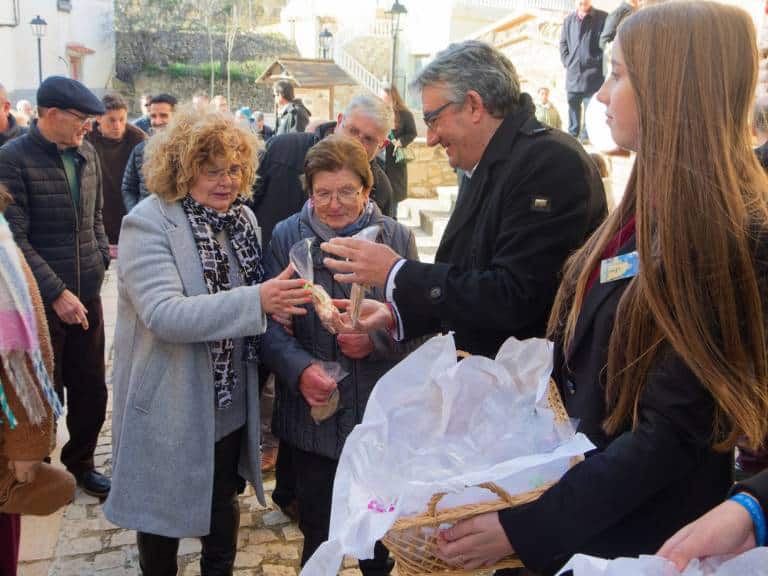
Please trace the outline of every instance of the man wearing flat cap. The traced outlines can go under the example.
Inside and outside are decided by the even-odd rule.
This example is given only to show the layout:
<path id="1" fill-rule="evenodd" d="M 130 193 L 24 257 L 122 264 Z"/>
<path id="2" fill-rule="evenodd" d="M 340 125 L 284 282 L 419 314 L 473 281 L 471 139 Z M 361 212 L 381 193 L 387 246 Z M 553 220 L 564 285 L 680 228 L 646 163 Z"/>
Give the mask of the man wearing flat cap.
<path id="1" fill-rule="evenodd" d="M 110 480 L 94 470 L 94 451 L 105 416 L 107 397 L 105 381 L 105 338 L 100 291 L 106 269 L 109 264 L 109 247 L 102 220 L 103 202 L 101 168 L 94 147 L 84 140 L 94 117 L 106 112 L 100 100 L 82 84 L 69 78 L 51 76 L 42 83 L 37 93 L 38 119 L 24 136 L 17 138 L 0 149 L 0 182 L 8 188 L 15 200 L 4 212 L 15 237 L 35 276 L 45 305 L 55 358 L 55 385 L 61 400 L 67 404 L 67 423 L 70 439 L 62 449 L 61 460 L 87 493 L 104 499 L 110 490 Z"/>

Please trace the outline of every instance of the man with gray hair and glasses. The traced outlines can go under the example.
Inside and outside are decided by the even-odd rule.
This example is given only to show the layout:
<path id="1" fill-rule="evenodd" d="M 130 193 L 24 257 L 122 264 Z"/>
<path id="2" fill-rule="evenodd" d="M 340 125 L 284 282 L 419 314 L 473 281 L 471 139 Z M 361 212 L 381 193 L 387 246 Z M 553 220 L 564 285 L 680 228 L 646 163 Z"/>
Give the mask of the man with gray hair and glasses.
<path id="1" fill-rule="evenodd" d="M 300 180 L 303 170 L 305 157 L 310 148 L 327 135 L 335 133 L 354 138 L 362 144 L 368 155 L 374 177 L 374 186 L 370 195 L 384 214 L 390 216 L 393 195 L 391 185 L 376 157 L 384 144 L 392 122 L 391 113 L 382 100 L 374 96 L 357 95 L 349 103 L 343 112 L 338 115 L 337 120 L 319 125 L 314 133 L 295 132 L 286 134 L 276 134 L 266 143 L 266 150 L 258 168 L 259 177 L 253 189 L 252 207 L 262 228 L 264 247 L 268 244 L 272 230 L 277 223 L 299 211 L 307 198 Z"/>
<path id="2" fill-rule="evenodd" d="M 532 98 L 522 92 L 515 68 L 503 54 L 483 42 L 469 41 L 449 46 L 421 71 L 410 87 L 420 90 L 429 146 L 443 145 L 451 165 L 464 171 L 456 206 L 445 230 L 433 265 L 405 260 L 385 246 L 352 239 L 335 239 L 322 245 L 323 250 L 348 260 L 325 259 L 325 266 L 337 271 L 336 280 L 385 287 L 390 306 L 365 303 L 361 325 L 365 330 L 395 325 L 394 335 L 398 340 L 441 331 L 454 331 L 458 349 L 493 357 L 507 337 L 543 337 L 564 261 L 599 226 L 608 211 L 599 173 L 576 140 L 535 120 Z"/>

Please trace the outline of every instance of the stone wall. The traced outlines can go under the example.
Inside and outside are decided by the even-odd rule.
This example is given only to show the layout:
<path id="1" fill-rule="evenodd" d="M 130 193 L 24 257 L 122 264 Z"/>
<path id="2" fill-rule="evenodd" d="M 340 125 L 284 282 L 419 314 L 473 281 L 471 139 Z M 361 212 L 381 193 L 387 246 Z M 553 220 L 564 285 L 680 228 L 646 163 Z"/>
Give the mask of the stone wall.
<path id="1" fill-rule="evenodd" d="M 138 95 L 145 93 L 154 94 L 165 92 L 172 94 L 181 102 L 189 102 L 194 94 L 199 91 L 208 92 L 210 84 L 208 79 L 189 77 L 171 77 L 165 74 L 152 75 L 138 74 L 133 79 L 131 84 L 126 83 L 116 87 L 129 101 L 132 107 L 131 112 L 132 117 L 138 115 L 137 105 Z M 253 110 L 260 110 L 266 113 L 272 113 L 274 107 L 271 86 L 257 85 L 252 81 L 233 81 L 231 83 L 231 90 L 230 109 L 234 110 L 247 105 Z M 215 84 L 215 94 L 226 94 L 226 79 L 217 77 Z"/>
<path id="2" fill-rule="evenodd" d="M 344 49 L 353 57 L 357 60 L 370 72 L 379 79 L 390 76 L 391 69 L 392 49 L 392 40 L 385 38 L 369 36 L 364 36 L 353 39 L 344 45 Z"/>
<path id="3" fill-rule="evenodd" d="M 415 154 L 415 159 L 408 163 L 408 198 L 431 198 L 436 197 L 436 187 L 441 186 L 457 186 L 457 175 L 449 165 L 447 156 L 443 148 L 439 146 L 430 148 L 426 144 L 425 138 L 419 137 L 409 147 Z"/>
<path id="4" fill-rule="evenodd" d="M 116 32 L 116 74 L 118 79 L 129 83 L 135 75 L 149 68 L 163 68 L 173 63 L 201 64 L 209 62 L 208 40 L 205 32 L 156 31 Z M 294 43 L 279 35 L 263 34 L 239 33 L 233 46 L 232 61 L 237 62 L 253 60 L 270 60 L 280 56 L 297 56 L 298 52 Z M 214 38 L 214 60 L 224 63 L 226 59 L 224 36 L 218 33 Z"/>

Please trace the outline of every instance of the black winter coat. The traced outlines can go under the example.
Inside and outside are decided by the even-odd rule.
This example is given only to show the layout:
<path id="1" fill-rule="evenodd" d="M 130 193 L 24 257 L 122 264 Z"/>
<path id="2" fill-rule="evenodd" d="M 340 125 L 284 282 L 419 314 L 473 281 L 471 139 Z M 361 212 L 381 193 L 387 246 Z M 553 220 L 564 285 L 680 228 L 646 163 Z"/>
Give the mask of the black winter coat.
<path id="1" fill-rule="evenodd" d="M 600 224 L 607 213 L 605 195 L 600 177 L 593 163 L 575 139 L 538 122 L 527 107 L 508 116 L 491 139 L 471 179 L 463 183 L 456 206 L 443 235 L 433 265 L 406 261 L 395 278 L 394 299 L 402 320 L 406 337 L 451 330 L 455 331 L 457 347 L 468 352 L 493 357 L 507 337 L 543 337 L 564 262 Z"/>
<path id="2" fill-rule="evenodd" d="M 9 114 L 7 118 L 8 120 L 8 128 L 4 132 L 0 132 L 0 146 L 2 146 L 8 142 L 27 133 L 27 128 L 20 126 L 13 115 Z"/>
<path id="3" fill-rule="evenodd" d="M 394 145 L 390 143 L 385 150 L 385 155 L 384 170 L 390 182 L 392 189 L 394 202 L 399 202 L 404 200 L 407 196 L 407 188 L 408 184 L 407 173 L 407 163 L 403 161 L 399 163 L 395 162 L 395 150 Z M 399 140 L 403 147 L 407 147 L 416 138 L 417 134 L 414 117 L 412 113 L 408 110 L 401 110 L 399 113 L 399 126 L 394 132 L 394 137 Z"/>
<path id="4" fill-rule="evenodd" d="M 84 304 L 99 296 L 105 270 L 109 263 L 109 247 L 102 220 L 102 207 L 103 203 L 101 170 L 97 155 L 92 145 L 86 141 L 77 149 L 76 159 L 80 183 L 80 201 L 78 207 L 74 205 L 64 167 L 57 146 L 43 137 L 34 123 L 27 134 L 12 141 L 0 149 L 0 181 L 7 186 L 15 201 L 7 207 L 5 214 L 16 240 L 33 272 L 46 306 L 50 306 L 65 289 L 70 289 Z"/>
<path id="5" fill-rule="evenodd" d="M 322 139 L 321 134 L 326 135 L 334 133 L 328 127 L 337 123 L 333 122 L 320 126 L 325 128 L 322 132 L 310 133 L 293 133 L 273 136 L 267 143 L 265 151 L 261 158 L 257 172 L 258 178 L 254 185 L 252 198 L 249 203 L 262 230 L 262 246 L 267 248 L 274 228 L 277 223 L 300 211 L 307 197 L 300 178 L 303 174 L 305 157 L 310 148 Z M 374 180 L 374 185 L 371 196 L 385 215 L 390 215 L 392 192 L 390 183 L 380 164 L 375 159 L 371 164 Z"/>
<path id="6" fill-rule="evenodd" d="M 277 118 L 277 125 L 275 129 L 275 135 L 287 134 L 294 132 L 304 132 L 309 122 L 311 114 L 300 99 L 296 99 L 287 104 Z"/>
<path id="7" fill-rule="evenodd" d="M 603 30 L 600 36 L 599 46 L 603 51 L 609 42 L 613 42 L 617 33 L 618 28 L 624 19 L 632 14 L 634 10 L 630 4 L 626 2 L 623 2 L 607 16 Z"/>
<path id="8" fill-rule="evenodd" d="M 743 491 L 749 492 L 759 500 L 765 516 L 768 520 L 768 469 L 767 469 L 744 481 L 737 484 L 732 491 L 732 493 Z"/>
<path id="9" fill-rule="evenodd" d="M 620 299 L 630 280 L 626 279 L 603 284 L 598 280 L 586 296 L 568 357 L 564 354 L 561 341 L 556 343 L 553 373 L 569 415 L 579 422 L 579 428 L 598 447 L 534 503 L 499 512 L 500 519 L 511 543 L 527 567 L 537 572 L 552 573 L 577 552 L 608 558 L 654 553 L 675 532 L 722 501 L 731 486 L 731 454 L 716 452 L 711 448 L 715 400 L 670 347 L 664 349 L 650 372 L 638 405 L 638 426 L 633 430 L 629 424 L 619 434 L 608 436 L 600 427 L 606 416 L 605 393 L 608 343 L 612 332 Z M 634 251 L 634 236 L 618 253 Z"/>
<path id="10" fill-rule="evenodd" d="M 146 186 L 142 170 L 144 158 L 144 150 L 147 142 L 146 140 L 136 145 L 130 155 L 124 171 L 121 187 L 121 193 L 126 212 L 130 212 L 138 203 L 150 194 Z"/>
<path id="11" fill-rule="evenodd" d="M 560 44 L 560 51 L 561 61 L 566 70 L 566 91 L 571 92 L 579 92 L 587 94 L 593 94 L 598 91 L 604 80 L 603 69 L 603 50 L 600 46 L 600 37 L 604 27 L 607 16 L 606 12 L 592 8 L 582 21 L 574 11 L 565 18 L 561 33 Z"/>

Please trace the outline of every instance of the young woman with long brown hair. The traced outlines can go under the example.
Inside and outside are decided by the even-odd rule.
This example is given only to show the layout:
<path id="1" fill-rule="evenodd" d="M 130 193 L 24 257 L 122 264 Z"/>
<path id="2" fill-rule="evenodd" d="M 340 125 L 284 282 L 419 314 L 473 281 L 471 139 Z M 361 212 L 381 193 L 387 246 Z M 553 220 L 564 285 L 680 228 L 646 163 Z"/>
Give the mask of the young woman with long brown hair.
<path id="1" fill-rule="evenodd" d="M 515 551 L 529 568 L 548 574 L 577 552 L 610 557 L 653 553 L 674 532 L 722 500 L 731 485 L 731 450 L 741 434 L 756 448 L 768 433 L 768 374 L 766 325 L 768 265 L 768 181 L 751 149 L 748 120 L 758 69 L 755 31 L 750 17 L 740 9 L 705 1 L 669 3 L 638 12 L 624 21 L 613 49 L 612 73 L 597 95 L 607 107 L 607 121 L 617 144 L 638 153 L 623 201 L 566 267 L 548 329 L 556 344 L 554 376 L 569 413 L 598 448 L 534 503 L 461 522 L 442 534 L 441 555 L 452 564 L 474 569 Z"/>

